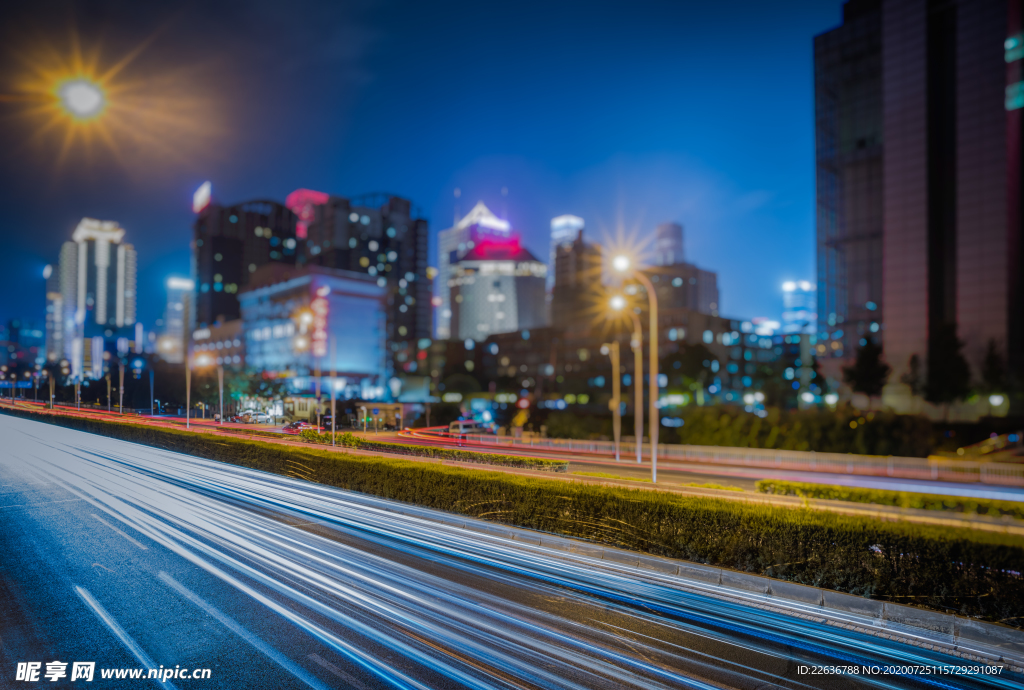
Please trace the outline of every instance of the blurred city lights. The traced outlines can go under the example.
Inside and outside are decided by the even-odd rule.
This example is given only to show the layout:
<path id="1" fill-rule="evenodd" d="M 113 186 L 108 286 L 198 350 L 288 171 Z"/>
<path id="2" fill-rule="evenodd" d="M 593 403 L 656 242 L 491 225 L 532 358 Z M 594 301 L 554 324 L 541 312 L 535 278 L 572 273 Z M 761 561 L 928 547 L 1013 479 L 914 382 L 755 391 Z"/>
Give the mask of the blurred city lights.
<path id="1" fill-rule="evenodd" d="M 624 272 L 628 270 L 631 264 L 629 257 L 622 255 L 618 255 L 613 258 L 612 264 L 614 269 L 619 272 Z"/>
<path id="2" fill-rule="evenodd" d="M 612 309 L 616 311 L 620 311 L 625 308 L 627 303 L 625 298 L 620 295 L 614 295 L 609 301 L 609 305 Z"/>

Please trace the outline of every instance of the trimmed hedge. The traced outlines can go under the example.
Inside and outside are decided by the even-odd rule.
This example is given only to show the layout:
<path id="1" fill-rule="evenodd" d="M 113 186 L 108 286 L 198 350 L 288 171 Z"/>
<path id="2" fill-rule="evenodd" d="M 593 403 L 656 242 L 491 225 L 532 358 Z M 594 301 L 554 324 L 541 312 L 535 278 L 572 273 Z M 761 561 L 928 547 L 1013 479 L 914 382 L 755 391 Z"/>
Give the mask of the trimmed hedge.
<path id="1" fill-rule="evenodd" d="M 1024 520 L 1024 502 L 1012 502 L 970 497 L 950 496 L 831 485 L 824 485 L 774 480 L 759 480 L 755 485 L 758 492 L 777 495 L 792 495 L 810 498 L 856 502 L 918 509 L 951 511 L 980 515 L 1001 516 L 1005 515 Z"/>
<path id="2" fill-rule="evenodd" d="M 635 550 L 745 571 L 876 599 L 919 605 L 995 621 L 1021 623 L 1024 615 L 1024 539 L 1008 534 L 842 515 L 830 512 L 756 505 L 715 498 L 683 496 L 670 493 L 521 476 L 404 460 L 350 456 L 313 447 L 303 448 L 139 425 L 17 412 L 18 416 L 288 476 L 298 461 L 314 482 L 386 498 Z"/>
<path id="3" fill-rule="evenodd" d="M 444 460 L 520 468 L 524 468 L 564 473 L 568 471 L 568 461 L 555 460 L 505 455 L 466 450 L 395 443 L 362 438 L 348 431 L 337 436 L 336 443 L 342 446 L 374 451 L 409 455 Z M 305 442 L 330 445 L 331 435 L 310 429 L 300 431 L 299 437 Z"/>

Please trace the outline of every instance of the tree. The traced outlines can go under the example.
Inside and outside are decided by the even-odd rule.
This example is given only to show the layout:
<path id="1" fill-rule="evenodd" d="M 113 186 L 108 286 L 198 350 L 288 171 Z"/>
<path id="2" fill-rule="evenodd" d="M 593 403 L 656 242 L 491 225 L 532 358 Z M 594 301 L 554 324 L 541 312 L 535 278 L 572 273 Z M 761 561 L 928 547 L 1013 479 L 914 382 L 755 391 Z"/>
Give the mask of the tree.
<path id="1" fill-rule="evenodd" d="M 920 360 L 919 356 L 915 352 L 909 359 L 907 372 L 901 376 L 901 382 L 909 386 L 913 395 L 921 395 L 924 389 L 924 377 L 922 377 Z"/>
<path id="2" fill-rule="evenodd" d="M 990 339 L 982 365 L 981 375 L 983 392 L 989 393 L 1006 392 L 1007 387 L 1005 364 L 994 339 Z"/>
<path id="3" fill-rule="evenodd" d="M 946 405 L 948 414 L 948 405 L 967 396 L 970 390 L 970 372 L 968 364 L 962 353 L 964 342 L 958 338 L 955 324 L 944 324 L 936 327 L 930 336 L 928 370 L 925 397 L 929 402 Z"/>
<path id="4" fill-rule="evenodd" d="M 864 346 L 859 348 L 854 365 L 850 367 L 843 367 L 843 379 L 854 391 L 864 393 L 870 398 L 880 395 L 891 371 L 891 367 L 882 360 L 882 347 L 869 338 Z"/>

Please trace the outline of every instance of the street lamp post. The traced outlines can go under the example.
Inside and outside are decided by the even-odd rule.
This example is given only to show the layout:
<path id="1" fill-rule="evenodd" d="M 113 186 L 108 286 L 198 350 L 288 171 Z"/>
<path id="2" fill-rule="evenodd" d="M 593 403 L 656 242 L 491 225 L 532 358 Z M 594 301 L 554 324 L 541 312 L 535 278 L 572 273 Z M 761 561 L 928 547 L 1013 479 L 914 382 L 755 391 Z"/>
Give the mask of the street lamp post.
<path id="1" fill-rule="evenodd" d="M 610 356 L 613 374 L 612 379 L 612 398 L 609 405 L 613 414 L 613 434 L 616 463 L 620 461 L 621 415 L 621 399 L 620 384 L 621 380 L 619 343 L 616 339 L 609 344 L 604 344 L 601 349 L 602 353 Z"/>
<path id="2" fill-rule="evenodd" d="M 220 417 L 219 424 L 223 426 L 224 420 L 223 391 L 223 367 L 220 363 L 217 368 L 218 375 L 219 395 L 219 413 Z"/>
<path id="3" fill-rule="evenodd" d="M 124 382 L 124 373 L 125 365 L 123 361 L 119 361 L 119 414 L 123 414 L 123 404 Z"/>
<path id="4" fill-rule="evenodd" d="M 111 382 L 109 370 L 105 377 L 107 388 L 108 412 L 111 412 Z"/>
<path id="5" fill-rule="evenodd" d="M 330 344 L 331 376 L 331 438 L 332 446 L 335 445 L 336 417 L 336 409 L 335 398 L 337 389 L 336 380 L 336 342 L 334 336 L 331 336 Z"/>
<path id="6" fill-rule="evenodd" d="M 633 377 L 634 391 L 634 430 L 636 441 L 636 455 L 638 464 L 642 464 L 643 420 L 643 365 L 642 342 L 642 328 L 639 317 L 633 310 L 627 311 L 632 318 L 633 330 L 631 341 L 631 348 L 634 354 L 634 373 Z M 626 300 L 620 296 L 614 296 L 610 302 L 612 309 L 618 311 L 626 308 Z"/>
<path id="7" fill-rule="evenodd" d="M 645 288 L 648 297 L 650 317 L 649 332 L 649 354 L 650 358 L 649 371 L 649 429 L 651 449 L 652 469 L 652 484 L 657 482 L 657 452 L 659 425 L 658 402 L 659 395 L 658 376 L 658 306 L 657 297 L 652 283 L 642 271 L 632 267 L 632 263 L 628 256 L 620 255 L 614 258 L 612 262 L 613 268 L 618 272 L 626 275 L 635 279 Z"/>

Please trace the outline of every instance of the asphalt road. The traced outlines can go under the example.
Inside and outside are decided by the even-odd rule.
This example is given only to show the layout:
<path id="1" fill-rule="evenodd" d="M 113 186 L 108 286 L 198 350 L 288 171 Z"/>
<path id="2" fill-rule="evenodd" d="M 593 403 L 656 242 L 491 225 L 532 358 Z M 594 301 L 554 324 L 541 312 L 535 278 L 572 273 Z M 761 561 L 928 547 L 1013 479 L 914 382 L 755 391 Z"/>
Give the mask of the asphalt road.
<path id="1" fill-rule="evenodd" d="M 956 665 L 962 661 L 932 651 L 687 592 L 673 578 L 444 525 L 427 518 L 393 513 L 389 502 L 318 485 L 0 415 L 0 687 L 327 688 L 564 687 L 568 688 L 967 687 L 1018 687 L 1015 677 L 869 676 L 800 675 L 799 666 Z M 16 681 L 18 662 L 69 662 L 96 662 L 95 681 Z M 141 668 L 210 669 L 209 680 L 102 680 L 101 669 Z"/>

